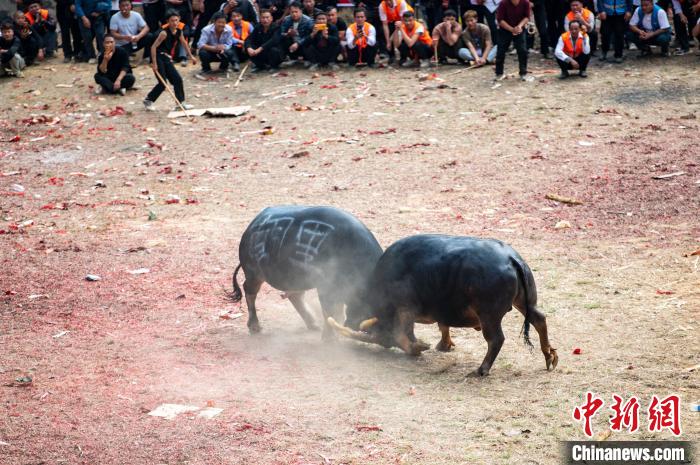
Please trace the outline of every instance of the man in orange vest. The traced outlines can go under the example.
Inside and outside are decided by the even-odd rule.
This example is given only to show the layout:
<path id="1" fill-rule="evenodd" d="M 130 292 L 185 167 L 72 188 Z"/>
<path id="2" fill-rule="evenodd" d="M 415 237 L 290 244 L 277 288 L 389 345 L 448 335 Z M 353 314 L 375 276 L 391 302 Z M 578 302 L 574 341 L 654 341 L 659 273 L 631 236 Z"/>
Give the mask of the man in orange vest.
<path id="1" fill-rule="evenodd" d="M 227 24 L 232 28 L 233 40 L 233 46 L 232 48 L 233 52 L 237 58 L 237 62 L 239 63 L 247 59 L 247 53 L 244 46 L 246 40 L 254 30 L 254 25 L 247 21 L 243 20 L 243 16 L 241 10 L 235 9 L 231 14 L 232 21 Z"/>
<path id="2" fill-rule="evenodd" d="M 382 0 L 378 7 L 379 17 L 382 25 L 384 42 L 383 45 L 383 52 L 389 55 L 389 63 L 393 63 L 394 57 L 393 38 L 395 34 L 396 24 L 400 22 L 403 14 L 407 11 L 414 11 L 406 0 Z"/>
<path id="3" fill-rule="evenodd" d="M 357 8 L 354 13 L 355 22 L 348 27 L 345 35 L 347 43 L 348 64 L 351 66 L 362 66 L 367 65 L 371 67 L 375 67 L 375 58 L 377 50 L 376 43 L 376 29 L 367 20 L 367 15 L 366 10 L 362 8 Z"/>
<path id="4" fill-rule="evenodd" d="M 432 39 L 425 26 L 421 23 L 416 21 L 413 11 L 405 11 L 402 16 L 402 21 L 395 24 L 396 31 L 393 37 L 393 46 L 399 50 L 401 58 L 401 66 L 406 67 L 410 67 L 420 65 L 421 68 L 426 68 L 430 66 L 430 58 L 432 55 Z"/>
<path id="5" fill-rule="evenodd" d="M 564 29 L 569 30 L 570 21 L 577 20 L 581 23 L 581 31 L 588 35 L 591 48 L 591 53 L 594 53 L 596 49 L 598 36 L 595 26 L 595 14 L 583 6 L 582 0 L 571 0 L 570 4 L 571 10 L 565 17 L 564 22 Z"/>
<path id="6" fill-rule="evenodd" d="M 55 52 L 57 44 L 56 20 L 50 15 L 48 10 L 41 7 L 41 3 L 37 0 L 31 0 L 29 4 L 27 12 L 25 16 L 30 26 L 42 39 L 44 47 L 44 57 L 51 58 L 55 56 Z"/>
<path id="7" fill-rule="evenodd" d="M 569 31 L 561 35 L 555 49 L 555 57 L 561 69 L 560 79 L 569 78 L 569 70 L 578 70 L 580 77 L 587 77 L 586 69 L 590 58 L 590 45 L 588 35 L 581 30 L 581 23 L 575 19 L 569 22 Z"/>

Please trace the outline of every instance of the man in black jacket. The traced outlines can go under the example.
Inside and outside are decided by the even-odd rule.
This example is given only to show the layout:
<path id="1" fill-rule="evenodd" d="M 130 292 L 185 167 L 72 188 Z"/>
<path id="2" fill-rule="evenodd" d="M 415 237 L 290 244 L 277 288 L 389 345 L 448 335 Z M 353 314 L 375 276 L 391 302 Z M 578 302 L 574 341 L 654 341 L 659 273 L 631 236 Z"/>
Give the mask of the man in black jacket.
<path id="1" fill-rule="evenodd" d="M 12 24 L 8 22 L 4 22 L 0 27 L 0 76 L 11 75 L 18 77 L 22 77 L 21 71 L 24 67 L 24 61 L 19 53 L 20 47 L 20 40 L 14 34 L 14 30 Z"/>
<path id="2" fill-rule="evenodd" d="M 250 58 L 254 65 L 252 72 L 256 72 L 268 68 L 275 72 L 282 61 L 282 51 L 280 45 L 279 27 L 272 24 L 272 13 L 268 10 L 261 10 L 260 15 L 260 24 L 256 26 L 251 35 L 249 35 L 245 42 L 245 48 Z"/>
<path id="3" fill-rule="evenodd" d="M 129 62 L 129 54 L 121 47 L 116 47 L 114 38 L 110 35 L 106 35 L 104 41 L 103 53 L 99 55 L 98 60 L 97 72 L 94 76 L 95 81 L 99 86 L 96 90 L 96 94 L 104 93 L 125 95 L 127 89 L 133 87 L 135 80 Z"/>
<path id="4" fill-rule="evenodd" d="M 311 62 L 310 71 L 314 71 L 320 66 L 325 66 L 329 65 L 334 70 L 338 69 L 336 62 L 337 57 L 340 51 L 340 44 L 338 31 L 336 26 L 327 23 L 328 15 L 324 12 L 316 13 L 315 20 L 315 24 L 306 47 L 306 54 L 307 60 Z"/>
<path id="5" fill-rule="evenodd" d="M 234 11 L 238 11 L 241 13 L 243 20 L 251 23 L 254 25 L 258 23 L 258 19 L 256 11 L 252 4 L 247 0 L 229 0 L 221 4 L 220 10 L 225 14 L 228 22 L 232 20 L 231 16 Z"/>
<path id="6" fill-rule="evenodd" d="M 44 57 L 44 46 L 40 36 L 29 24 L 25 16 L 21 11 L 17 11 L 14 16 L 14 22 L 13 26 L 14 32 L 14 36 L 20 40 L 20 48 L 19 53 L 24 60 L 27 66 L 34 64 L 35 60 L 43 61 Z"/>

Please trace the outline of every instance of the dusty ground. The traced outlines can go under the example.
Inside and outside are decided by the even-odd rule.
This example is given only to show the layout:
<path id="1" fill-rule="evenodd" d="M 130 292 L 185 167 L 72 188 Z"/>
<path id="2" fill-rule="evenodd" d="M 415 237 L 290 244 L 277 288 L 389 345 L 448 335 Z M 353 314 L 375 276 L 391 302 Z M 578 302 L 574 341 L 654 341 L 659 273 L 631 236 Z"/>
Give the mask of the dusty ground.
<path id="1" fill-rule="evenodd" d="M 166 120 L 163 109 L 172 105 L 164 93 L 157 114 L 144 113 L 139 103 L 154 80 L 143 66 L 136 71 L 141 89 L 122 98 L 90 96 L 92 68 L 54 64 L 32 68 L 25 79 L 0 81 L 2 106 L 0 167 L 2 271 L 0 275 L 0 455 L 2 464 L 274 464 L 347 464 L 560 463 L 558 441 L 584 437 L 570 413 L 589 389 L 608 403 L 593 421 L 596 434 L 606 431 L 612 393 L 640 397 L 644 411 L 652 395 L 681 395 L 683 439 L 698 439 L 700 415 L 689 410 L 699 399 L 700 373 L 685 370 L 699 362 L 700 285 L 700 232 L 700 154 L 699 149 L 700 71 L 697 55 L 680 59 L 630 60 L 620 67 L 594 65 L 587 80 L 556 81 L 551 62 L 530 61 L 537 80 L 523 84 L 511 78 L 492 90 L 491 69 L 455 73 L 456 67 L 439 68 L 437 78 L 420 81 L 417 71 L 382 70 L 314 76 L 302 70 L 253 77 L 234 89 L 232 80 L 205 82 L 192 79 L 193 67 L 184 72 L 189 102 L 202 106 L 253 105 L 248 115 L 237 119 Z M 225 299 L 242 231 L 261 207 L 286 203 L 334 205 L 349 210 L 368 224 L 384 246 L 410 233 L 433 232 L 496 237 L 512 244 L 533 267 L 553 344 L 560 352 L 559 368 L 548 374 L 541 353 L 528 351 L 517 337 L 523 318 L 515 311 L 504 319 L 507 341 L 488 378 L 468 376 L 480 363 L 487 348 L 480 332 L 453 329 L 457 349 L 447 355 L 430 350 L 417 360 L 397 352 L 343 341 L 328 346 L 310 332 L 279 292 L 266 286 L 259 299 L 264 334 L 251 338 L 242 319 L 220 320 L 222 310 L 239 311 Z M 185 413 L 170 421 L 145 414 L 163 402 L 224 408 L 210 421 Z M 612 439 L 668 438 L 670 433 L 648 433 L 645 412 L 637 434 L 613 433 Z M 418 335 L 433 344 L 439 339 L 436 326 L 419 326 Z M 582 205 L 566 205 L 544 198 L 548 193 L 578 199 Z M 129 113 L 103 118 L 119 104 Z M 86 282 L 86 274 L 100 275 L 102 281 Z M 149 268 L 149 274 L 131 275 L 137 268 Z M 678 172 L 685 174 L 662 179 L 652 177 Z"/>

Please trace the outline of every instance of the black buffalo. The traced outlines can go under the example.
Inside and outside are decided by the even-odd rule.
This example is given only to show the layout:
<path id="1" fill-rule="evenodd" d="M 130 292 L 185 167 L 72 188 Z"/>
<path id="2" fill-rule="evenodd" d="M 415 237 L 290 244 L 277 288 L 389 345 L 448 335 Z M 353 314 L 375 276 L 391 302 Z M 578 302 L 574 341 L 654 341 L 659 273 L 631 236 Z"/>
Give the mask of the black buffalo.
<path id="1" fill-rule="evenodd" d="M 363 298 L 368 304 L 366 308 L 355 307 L 349 310 L 344 328 L 333 321 L 328 321 L 341 333 L 349 337 L 390 347 L 397 346 L 409 354 L 418 355 L 429 347 L 414 336 L 414 323 L 437 323 L 443 336 L 436 349 L 446 351 L 453 347 L 449 327 L 469 327 L 482 331 L 488 345 L 487 353 L 477 373 L 487 375 L 504 342 L 501 320 L 514 305 L 524 316 L 523 336 L 527 344 L 531 345 L 529 338 L 530 323 L 537 330 L 548 370 L 554 368 L 558 361 L 556 351 L 550 346 L 545 316 L 537 309 L 537 293 L 532 271 L 517 252 L 508 245 L 496 240 L 438 235 L 417 235 L 400 240 L 389 247 L 377 263 L 367 293 Z"/>
<path id="2" fill-rule="evenodd" d="M 344 305 L 355 314 L 359 305 L 358 295 L 362 295 L 373 270 L 383 251 L 375 237 L 363 223 L 349 213 L 330 207 L 276 206 L 264 209 L 254 219 L 243 234 L 239 246 L 239 264 L 233 275 L 233 301 L 240 301 L 243 295 L 237 281 L 237 273 L 242 267 L 245 275 L 243 287 L 248 308 L 248 328 L 252 334 L 261 331 L 255 305 L 256 296 L 264 281 L 277 289 L 285 292 L 309 329 L 318 329 L 304 302 L 303 295 L 306 290 L 317 289 L 325 320 L 329 317 L 342 317 Z M 332 331 L 326 321 L 323 334 L 324 339 L 332 335 Z"/>

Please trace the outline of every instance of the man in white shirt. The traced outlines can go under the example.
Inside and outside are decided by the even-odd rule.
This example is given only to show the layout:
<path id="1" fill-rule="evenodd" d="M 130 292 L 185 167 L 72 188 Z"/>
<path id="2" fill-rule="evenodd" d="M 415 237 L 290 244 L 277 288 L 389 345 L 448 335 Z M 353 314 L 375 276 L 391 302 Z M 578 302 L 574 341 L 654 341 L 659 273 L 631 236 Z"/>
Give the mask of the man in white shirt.
<path id="1" fill-rule="evenodd" d="M 113 15 L 110 20 L 110 33 L 114 37 L 116 46 L 122 48 L 130 55 L 143 48 L 144 50 L 144 59 L 148 58 L 151 41 L 149 35 L 149 28 L 142 16 L 138 13 L 132 11 L 132 0 L 119 0 L 119 12 Z"/>
<path id="2" fill-rule="evenodd" d="M 564 79 L 569 77 L 569 71 L 574 70 L 578 70 L 580 76 L 585 78 L 587 75 L 586 69 L 590 58 L 590 44 L 588 35 L 582 32 L 581 27 L 581 22 L 575 19 L 569 22 L 569 31 L 560 36 L 555 51 L 555 57 L 561 69 L 560 79 Z"/>
<path id="3" fill-rule="evenodd" d="M 347 43 L 347 57 L 349 66 L 362 66 L 367 65 L 371 67 L 375 67 L 375 57 L 377 52 L 376 35 L 376 29 L 370 23 L 366 21 L 367 13 L 364 8 L 359 8 L 354 11 L 354 16 L 355 22 L 350 25 L 346 31 L 345 35 L 345 39 Z"/>
<path id="4" fill-rule="evenodd" d="M 651 45 L 656 45 L 661 47 L 661 52 L 662 56 L 668 56 L 669 52 L 669 46 L 671 39 L 670 26 L 667 15 L 664 9 L 653 3 L 653 0 L 641 0 L 641 4 L 630 17 L 628 39 L 636 44 L 640 52 L 640 56 L 646 56 L 651 55 Z"/>

